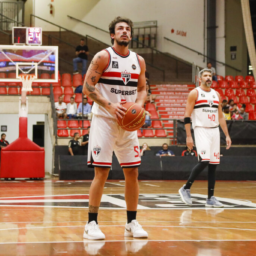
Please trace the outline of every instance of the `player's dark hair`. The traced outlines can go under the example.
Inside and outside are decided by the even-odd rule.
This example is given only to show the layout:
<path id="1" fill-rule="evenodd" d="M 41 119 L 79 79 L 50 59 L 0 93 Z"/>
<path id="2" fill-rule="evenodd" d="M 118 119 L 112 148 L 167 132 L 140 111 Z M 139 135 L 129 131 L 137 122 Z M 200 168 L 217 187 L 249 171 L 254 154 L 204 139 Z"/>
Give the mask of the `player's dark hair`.
<path id="1" fill-rule="evenodd" d="M 88 126 L 87 129 L 91 128 L 92 127 Z"/>
<path id="2" fill-rule="evenodd" d="M 74 136 L 75 138 L 77 134 L 78 134 L 80 133 L 76 132 L 75 131 Z"/>
<path id="3" fill-rule="evenodd" d="M 209 64 L 213 64 L 210 62 L 208 62 L 207 65 Z"/>
<path id="4" fill-rule="evenodd" d="M 70 97 L 70 99 L 74 99 L 74 97 Z"/>
<path id="5" fill-rule="evenodd" d="M 1 138 L 5 135 L 7 134 L 3 133 L 1 134 Z"/>
<path id="6" fill-rule="evenodd" d="M 167 145 L 168 147 L 168 144 L 167 143 L 163 143 L 162 146 Z"/>
<path id="7" fill-rule="evenodd" d="M 81 41 L 85 41 L 82 37 Z"/>
<path id="8" fill-rule="evenodd" d="M 119 17 L 117 17 L 112 21 L 111 22 L 109 25 L 109 31 L 110 35 L 113 34 L 115 34 L 115 27 L 117 23 L 124 22 L 128 24 L 130 26 L 131 30 L 131 36 L 132 38 L 133 30 L 133 23 L 130 19 L 123 17 L 117 16 Z M 114 39 L 111 38 L 111 42 L 112 44 L 114 43 Z"/>
<path id="9" fill-rule="evenodd" d="M 233 98 L 232 100 L 231 98 L 228 103 L 229 104 L 233 101 L 234 102 Z"/>
<path id="10" fill-rule="evenodd" d="M 227 103 L 227 100 L 224 99 L 222 102 L 223 103 Z"/>

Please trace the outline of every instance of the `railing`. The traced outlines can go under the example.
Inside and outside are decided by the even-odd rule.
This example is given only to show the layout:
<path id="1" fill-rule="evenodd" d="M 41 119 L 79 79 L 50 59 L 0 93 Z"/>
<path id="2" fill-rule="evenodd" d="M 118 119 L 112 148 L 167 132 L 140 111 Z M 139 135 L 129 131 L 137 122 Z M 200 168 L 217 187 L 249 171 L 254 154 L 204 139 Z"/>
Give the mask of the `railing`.
<path id="1" fill-rule="evenodd" d="M 197 54 L 207 58 L 208 59 L 220 64 L 221 64 L 234 70 L 238 72 L 240 72 L 242 71 L 238 69 L 225 63 L 209 57 L 209 56 L 206 55 L 193 49 L 183 45 L 177 42 L 166 37 L 163 38 L 168 41 L 169 41 L 178 45 L 195 53 L 197 53 Z"/>
<path id="2" fill-rule="evenodd" d="M 55 137 L 55 145 L 57 145 L 57 122 L 56 111 L 54 103 L 54 100 L 53 87 L 51 83 L 50 90 L 50 99 L 52 111 L 53 125 L 53 133 Z"/>
<path id="3" fill-rule="evenodd" d="M 22 25 L 20 26 L 25 26 L 24 23 L 18 21 L 10 18 L 0 13 L 1 23 L 5 23 L 3 22 L 9 23 L 13 23 L 12 27 L 13 26 L 17 26 Z M 10 21 L 12 22 L 8 22 L 8 20 Z M 5 19 L 7 20 L 4 20 Z"/>

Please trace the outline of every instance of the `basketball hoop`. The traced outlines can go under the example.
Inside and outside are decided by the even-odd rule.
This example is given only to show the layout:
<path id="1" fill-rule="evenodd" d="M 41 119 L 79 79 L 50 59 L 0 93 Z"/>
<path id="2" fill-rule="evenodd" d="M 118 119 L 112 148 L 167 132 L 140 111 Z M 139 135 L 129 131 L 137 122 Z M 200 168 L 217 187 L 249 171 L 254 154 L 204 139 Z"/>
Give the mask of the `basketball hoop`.
<path id="1" fill-rule="evenodd" d="M 30 74 L 26 74 L 22 73 L 24 74 L 19 74 L 19 76 L 18 76 L 22 82 L 22 91 L 33 91 L 32 88 L 32 82 L 35 80 L 36 76 L 37 75 Z"/>

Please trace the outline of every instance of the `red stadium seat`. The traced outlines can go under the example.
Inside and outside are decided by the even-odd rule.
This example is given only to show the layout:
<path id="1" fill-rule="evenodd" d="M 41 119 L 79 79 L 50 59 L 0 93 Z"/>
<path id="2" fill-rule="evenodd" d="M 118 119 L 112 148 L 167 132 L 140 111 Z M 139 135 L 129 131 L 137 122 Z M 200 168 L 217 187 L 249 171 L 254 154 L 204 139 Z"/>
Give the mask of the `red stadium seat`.
<path id="1" fill-rule="evenodd" d="M 81 103 L 82 101 L 82 94 L 80 93 L 76 94 L 75 95 L 75 102 L 77 103 Z"/>
<path id="2" fill-rule="evenodd" d="M 81 134 L 80 132 L 81 136 L 86 135 L 88 134 L 88 130 L 85 129 L 81 130 Z"/>
<path id="3" fill-rule="evenodd" d="M 166 137 L 167 136 L 165 130 L 155 130 L 155 133 L 156 137 Z"/>
<path id="4" fill-rule="evenodd" d="M 66 130 L 58 130 L 57 132 L 57 136 L 60 137 L 69 137 L 69 131 L 65 129 Z"/>
<path id="5" fill-rule="evenodd" d="M 63 73 L 65 74 L 62 74 L 62 82 L 65 80 L 67 80 L 71 82 L 71 74 L 67 73 Z"/>
<path id="6" fill-rule="evenodd" d="M 235 81 L 231 81 L 229 84 L 230 88 L 237 89 L 239 88 L 239 84 Z"/>
<path id="7" fill-rule="evenodd" d="M 152 127 L 155 128 L 162 128 L 162 126 L 161 121 L 152 121 Z"/>
<path id="8" fill-rule="evenodd" d="M 255 104 L 256 104 L 256 96 L 252 96 L 251 98 L 250 96 L 250 103 Z"/>
<path id="9" fill-rule="evenodd" d="M 237 89 L 236 92 L 236 96 L 241 97 L 241 96 L 245 96 L 245 93 L 243 89 Z"/>
<path id="10" fill-rule="evenodd" d="M 39 86 L 44 87 L 50 87 L 50 83 L 39 83 Z"/>
<path id="11" fill-rule="evenodd" d="M 60 87 L 61 86 L 61 82 L 56 82 L 58 83 L 52 83 L 52 86 L 55 87 Z"/>
<path id="12" fill-rule="evenodd" d="M 42 95 L 46 96 L 50 95 L 50 88 L 42 88 Z"/>
<path id="13" fill-rule="evenodd" d="M 75 130 L 70 130 L 70 136 L 73 137 L 74 137 L 74 135 L 75 133 L 79 133 L 80 137 L 81 135 L 81 131 L 77 129 Z"/>
<path id="14" fill-rule="evenodd" d="M 68 127 L 71 128 L 79 128 L 79 122 L 76 120 L 70 120 L 72 121 L 68 121 Z"/>
<path id="15" fill-rule="evenodd" d="M 62 100 L 66 103 L 70 103 L 70 98 L 74 95 L 64 95 L 64 100 Z"/>
<path id="16" fill-rule="evenodd" d="M 225 95 L 229 97 L 235 96 L 234 90 L 230 88 L 229 88 L 225 90 Z"/>
<path id="17" fill-rule="evenodd" d="M 239 103 L 239 98 L 238 100 L 237 96 L 231 96 L 233 97 L 229 97 L 229 100 L 233 99 L 232 100 L 235 102 L 233 103 L 237 103 L 235 104 Z"/>
<path id="18" fill-rule="evenodd" d="M 227 82 L 225 81 L 219 81 L 219 87 L 224 89 L 229 88 L 229 86 Z"/>
<path id="19" fill-rule="evenodd" d="M 64 95 L 68 95 L 66 94 L 73 95 L 74 93 L 73 88 L 71 87 L 65 87 L 64 90 Z"/>
<path id="20" fill-rule="evenodd" d="M 74 74 L 73 77 L 73 81 L 76 81 L 77 80 L 82 82 L 82 75 L 80 74 Z"/>
<path id="21" fill-rule="evenodd" d="M 153 130 L 143 130 L 142 136 L 143 135 L 145 137 L 154 137 L 154 133 Z"/>
<path id="22" fill-rule="evenodd" d="M 151 115 L 151 119 L 159 119 L 159 118 L 158 114 L 156 110 L 152 111 L 149 111 Z"/>
<path id="23" fill-rule="evenodd" d="M 229 82 L 234 81 L 234 80 L 233 76 L 229 76 L 229 75 L 225 77 L 225 81 Z"/>
<path id="24" fill-rule="evenodd" d="M 244 81 L 244 80 L 243 76 L 236 76 L 235 79 L 235 81 L 239 83 L 243 81 Z"/>
<path id="25" fill-rule="evenodd" d="M 245 111 L 248 112 L 254 112 L 255 110 L 254 105 L 248 104 L 247 103 Z"/>
<path id="26" fill-rule="evenodd" d="M 137 135 L 139 138 L 143 136 L 142 135 L 141 130 L 137 130 Z"/>
<path id="27" fill-rule="evenodd" d="M 241 96 L 239 99 L 239 102 L 242 104 L 246 104 L 250 103 L 249 97 L 245 96 Z"/>
<path id="28" fill-rule="evenodd" d="M 212 81 L 212 83 L 211 88 L 215 88 L 214 89 L 219 87 L 218 83 L 216 81 Z"/>
<path id="29" fill-rule="evenodd" d="M 58 120 L 57 123 L 57 128 L 67 128 L 67 122 L 63 120 Z"/>
<path id="30" fill-rule="evenodd" d="M 217 75 L 217 81 L 219 82 L 220 81 L 224 81 L 224 80 L 223 76 L 221 76 Z"/>
<path id="31" fill-rule="evenodd" d="M 65 87 L 72 87 L 72 84 L 70 80 L 62 80 L 62 86 Z"/>
<path id="32" fill-rule="evenodd" d="M 249 82 L 243 81 L 241 82 L 240 83 L 240 88 L 246 89 L 250 88 L 249 84 L 247 83 Z"/>
<path id="33" fill-rule="evenodd" d="M 145 110 L 150 111 L 156 111 L 155 105 L 152 103 L 147 103 L 145 109 Z"/>
<path id="34" fill-rule="evenodd" d="M 36 82 L 32 82 L 32 87 L 40 86 L 40 83 Z"/>
<path id="35" fill-rule="evenodd" d="M 216 89 L 216 93 L 217 91 L 223 99 L 224 96 L 224 94 L 222 90 L 223 89 Z"/>
<path id="36" fill-rule="evenodd" d="M 256 96 L 256 94 L 255 89 L 247 89 L 247 96 L 253 97 L 251 96 Z"/>
<path id="37" fill-rule="evenodd" d="M 0 87 L 0 95 L 6 95 L 7 93 L 7 88 L 5 87 Z"/>
<path id="38" fill-rule="evenodd" d="M 73 87 L 77 87 L 84 84 L 83 83 L 83 82 L 78 80 L 74 80 L 76 81 L 73 81 Z"/>
<path id="39" fill-rule="evenodd" d="M 3 79 L 1 78 L 6 78 L 6 73 L 0 73 L 0 78 Z"/>
<path id="40" fill-rule="evenodd" d="M 42 73 L 40 76 L 41 79 L 50 79 L 50 74 L 46 73 Z"/>
<path id="41" fill-rule="evenodd" d="M 33 88 L 33 91 L 30 92 L 30 95 L 41 95 L 41 93 L 40 88 Z"/>
<path id="42" fill-rule="evenodd" d="M 59 101 L 59 97 L 63 94 L 54 94 L 54 102 L 58 102 Z"/>
<path id="43" fill-rule="evenodd" d="M 19 82 L 8 82 L 7 84 L 10 86 L 21 86 L 21 83 Z M 7 77 L 10 78 L 16 78 L 16 73 L 8 73 Z"/>
<path id="44" fill-rule="evenodd" d="M 254 81 L 255 82 L 250 82 L 250 87 L 256 89 L 256 82 Z"/>
<path id="45" fill-rule="evenodd" d="M 81 121 L 79 125 L 79 127 L 87 128 L 90 127 L 90 121 L 84 120 L 85 121 Z M 83 123 L 82 124 L 82 122 L 83 122 Z"/>
<path id="46" fill-rule="evenodd" d="M 57 94 L 62 95 L 63 93 L 63 91 L 61 87 L 54 87 L 53 90 L 53 94 Z"/>
<path id="47" fill-rule="evenodd" d="M 242 108 L 242 104 L 238 103 L 237 106 L 239 109 Z"/>
<path id="48" fill-rule="evenodd" d="M 15 87 L 10 87 L 8 91 L 8 95 L 18 95 L 19 93 L 19 88 Z"/>
<path id="49" fill-rule="evenodd" d="M 253 113 L 249 113 L 249 119 L 252 120 L 256 120 L 256 112 L 251 112 Z"/>
<path id="50" fill-rule="evenodd" d="M 255 81 L 253 76 L 246 76 L 245 79 L 246 82 L 251 83 L 249 82 L 254 82 Z"/>

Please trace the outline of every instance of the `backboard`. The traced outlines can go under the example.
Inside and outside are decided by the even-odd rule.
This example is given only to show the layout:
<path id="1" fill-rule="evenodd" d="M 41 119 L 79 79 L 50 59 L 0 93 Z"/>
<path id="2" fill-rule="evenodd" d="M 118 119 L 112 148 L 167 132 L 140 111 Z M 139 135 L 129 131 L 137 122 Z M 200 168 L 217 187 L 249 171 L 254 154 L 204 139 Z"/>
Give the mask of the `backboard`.
<path id="1" fill-rule="evenodd" d="M 4 45 L 0 45 L 0 82 L 20 82 L 19 74 L 29 74 L 37 76 L 33 82 L 49 83 L 53 83 L 58 82 L 58 46 L 20 46 Z"/>

